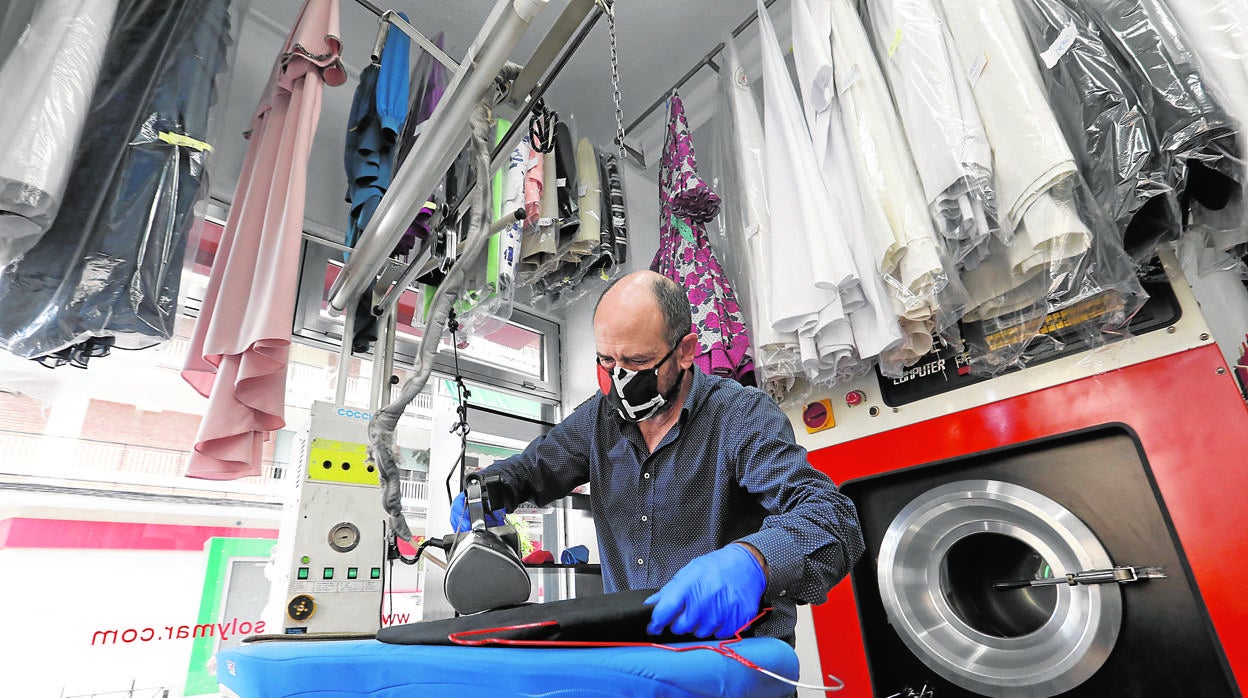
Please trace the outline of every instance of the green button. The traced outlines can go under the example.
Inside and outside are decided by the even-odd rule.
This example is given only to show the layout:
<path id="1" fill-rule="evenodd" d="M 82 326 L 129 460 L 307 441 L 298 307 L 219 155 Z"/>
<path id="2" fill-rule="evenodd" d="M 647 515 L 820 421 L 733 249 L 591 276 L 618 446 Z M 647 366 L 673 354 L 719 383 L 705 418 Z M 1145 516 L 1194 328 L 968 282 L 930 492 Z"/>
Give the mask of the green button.
<path id="1" fill-rule="evenodd" d="M 370 579 L 381 579 L 381 568 L 377 567 L 372 567 L 370 573 Z"/>
<path id="2" fill-rule="evenodd" d="M 327 567 L 323 569 L 323 579 L 333 579 L 334 573 L 333 568 Z"/>
<path id="3" fill-rule="evenodd" d="M 307 580 L 309 577 L 309 568 L 305 567 L 299 567 L 297 573 L 297 578 L 300 580 Z"/>
<path id="4" fill-rule="evenodd" d="M 350 567 L 347 571 L 347 579 L 356 579 L 358 575 L 358 569 L 354 567 Z"/>

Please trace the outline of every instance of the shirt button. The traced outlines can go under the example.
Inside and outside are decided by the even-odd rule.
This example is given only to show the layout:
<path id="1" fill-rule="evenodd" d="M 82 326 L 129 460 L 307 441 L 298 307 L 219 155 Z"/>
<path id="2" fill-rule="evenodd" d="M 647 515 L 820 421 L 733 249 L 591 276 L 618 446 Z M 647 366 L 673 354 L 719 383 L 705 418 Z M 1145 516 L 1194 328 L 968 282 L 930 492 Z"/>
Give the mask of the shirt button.
<path id="1" fill-rule="evenodd" d="M 644 522 L 648 521 L 648 516 L 644 515 L 642 516 L 641 517 L 641 521 Z"/>
<path id="2" fill-rule="evenodd" d="M 647 472 L 643 474 L 643 478 L 645 479 L 649 479 L 651 478 L 651 474 L 648 472 Z"/>
<path id="3" fill-rule="evenodd" d="M 644 559 L 640 558 L 637 559 L 637 564 L 640 565 L 644 565 Z"/>

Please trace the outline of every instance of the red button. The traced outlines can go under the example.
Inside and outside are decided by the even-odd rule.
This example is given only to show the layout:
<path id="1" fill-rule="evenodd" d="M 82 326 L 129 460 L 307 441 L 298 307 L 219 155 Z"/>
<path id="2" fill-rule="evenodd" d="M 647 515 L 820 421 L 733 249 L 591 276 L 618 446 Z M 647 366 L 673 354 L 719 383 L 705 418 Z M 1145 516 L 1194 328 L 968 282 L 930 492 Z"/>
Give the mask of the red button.
<path id="1" fill-rule="evenodd" d="M 862 404 L 865 400 L 866 397 L 864 392 L 860 390 L 855 390 L 846 394 L 845 399 L 848 406 L 856 406 Z"/>

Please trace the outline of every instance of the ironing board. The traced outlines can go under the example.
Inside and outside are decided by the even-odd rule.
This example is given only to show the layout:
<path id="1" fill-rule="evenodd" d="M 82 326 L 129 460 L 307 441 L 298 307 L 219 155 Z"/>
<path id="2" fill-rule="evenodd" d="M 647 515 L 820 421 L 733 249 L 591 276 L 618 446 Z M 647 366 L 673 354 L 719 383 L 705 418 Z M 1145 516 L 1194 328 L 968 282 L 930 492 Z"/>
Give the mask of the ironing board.
<path id="1" fill-rule="evenodd" d="M 217 653 L 217 677 L 222 687 L 240 698 L 406 698 L 412 696 L 450 696 L 466 698 L 500 698 L 504 696 L 582 697 L 739 697 L 763 698 L 793 695 L 792 687 L 709 650 L 677 652 L 654 647 L 588 648 L 569 649 L 394 645 L 372 640 L 339 641 L 273 641 L 247 644 Z M 794 648 L 775 638 L 748 638 L 730 645 L 734 651 L 771 672 L 796 680 L 800 668 Z M 671 647 L 685 647 L 699 643 L 682 643 Z"/>

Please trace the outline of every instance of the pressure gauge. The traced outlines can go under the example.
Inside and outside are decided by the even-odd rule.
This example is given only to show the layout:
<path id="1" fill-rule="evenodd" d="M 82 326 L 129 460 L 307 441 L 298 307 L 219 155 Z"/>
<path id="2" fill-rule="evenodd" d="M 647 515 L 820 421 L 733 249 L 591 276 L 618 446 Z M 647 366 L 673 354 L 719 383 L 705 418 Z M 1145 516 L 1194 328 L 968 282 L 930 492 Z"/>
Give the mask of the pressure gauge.
<path id="1" fill-rule="evenodd" d="M 347 522 L 343 522 L 337 524 L 332 527 L 329 533 L 328 540 L 330 547 L 337 552 L 348 552 L 354 549 L 358 545 L 360 536 L 359 530 L 354 524 Z"/>

